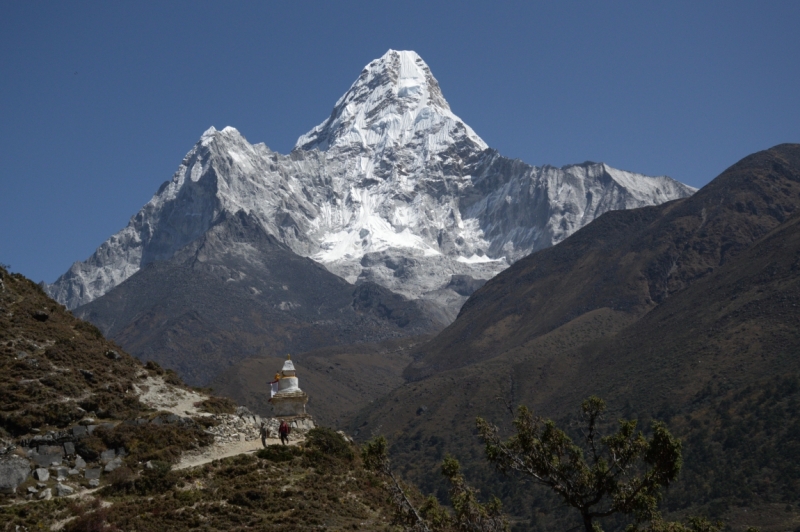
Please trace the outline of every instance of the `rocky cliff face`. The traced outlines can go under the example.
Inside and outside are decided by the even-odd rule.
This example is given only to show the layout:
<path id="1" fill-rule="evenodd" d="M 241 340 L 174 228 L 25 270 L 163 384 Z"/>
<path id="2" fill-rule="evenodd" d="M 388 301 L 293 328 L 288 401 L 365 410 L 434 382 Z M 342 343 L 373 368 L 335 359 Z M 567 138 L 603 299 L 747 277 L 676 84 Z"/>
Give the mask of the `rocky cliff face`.
<path id="1" fill-rule="evenodd" d="M 453 318 L 468 295 L 451 288 L 453 278 L 489 279 L 529 252 L 556 244 L 606 211 L 652 205 L 690 195 L 695 190 L 667 177 L 649 177 L 590 163 L 559 168 L 534 166 L 505 158 L 489 148 L 472 129 L 452 113 L 427 65 L 415 52 L 391 51 L 370 63 L 335 107 L 329 118 L 299 139 L 290 155 L 277 154 L 262 144 L 251 145 L 233 128 L 207 130 L 174 174 L 123 230 L 110 238 L 87 261 L 76 263 L 47 290 L 71 309 L 96 299 L 150 262 L 165 260 L 209 229 L 221 213 L 250 212 L 264 228 L 298 254 L 314 259 L 350 282 L 373 281 L 410 298 L 431 299 Z"/>

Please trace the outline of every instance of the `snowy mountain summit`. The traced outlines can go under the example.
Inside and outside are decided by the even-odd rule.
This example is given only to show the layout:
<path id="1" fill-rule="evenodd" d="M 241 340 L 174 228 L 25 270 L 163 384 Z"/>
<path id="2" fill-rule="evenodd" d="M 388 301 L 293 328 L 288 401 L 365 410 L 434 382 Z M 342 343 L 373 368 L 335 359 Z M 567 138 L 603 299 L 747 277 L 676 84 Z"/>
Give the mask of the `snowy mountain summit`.
<path id="1" fill-rule="evenodd" d="M 454 142 L 466 136 L 479 151 L 488 148 L 486 144 L 452 112 L 428 66 L 416 52 L 389 50 L 384 56 L 371 62 L 351 87 L 337 102 L 330 117 L 321 124 L 297 140 L 296 148 L 308 151 L 315 149 L 326 151 L 332 148 L 341 150 L 349 148 L 359 151 L 366 148 L 372 153 L 384 154 L 400 147 L 416 148 L 418 160 L 448 148 Z"/>
<path id="2" fill-rule="evenodd" d="M 171 181 L 166 182 L 124 229 L 109 239 L 87 261 L 76 263 L 47 290 L 71 309 L 99 297 L 150 262 L 165 260 L 209 230 L 223 213 L 245 212 L 254 215 L 267 231 L 302 256 L 311 257 L 350 282 L 373 281 L 410 298 L 424 298 L 439 306 L 447 319 L 454 319 L 463 302 L 479 285 L 525 255 L 559 242 L 606 211 L 653 205 L 692 194 L 694 189 L 667 177 L 651 177 L 614 169 L 602 163 L 587 163 L 559 168 L 537 167 L 503 157 L 453 114 L 428 66 L 414 51 L 390 51 L 368 64 L 347 92 L 337 101 L 329 118 L 300 138 L 290 155 L 278 154 L 262 144 L 250 145 L 235 128 L 209 129 L 186 156 Z"/>

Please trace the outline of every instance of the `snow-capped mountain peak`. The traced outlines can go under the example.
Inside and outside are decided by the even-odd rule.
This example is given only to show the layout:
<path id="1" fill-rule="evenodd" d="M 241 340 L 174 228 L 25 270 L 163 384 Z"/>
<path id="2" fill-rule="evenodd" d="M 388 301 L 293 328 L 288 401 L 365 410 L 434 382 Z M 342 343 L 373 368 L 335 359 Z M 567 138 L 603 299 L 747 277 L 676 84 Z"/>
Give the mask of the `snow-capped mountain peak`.
<path id="1" fill-rule="evenodd" d="M 415 52 L 391 50 L 366 66 L 347 92 L 337 101 L 329 118 L 300 138 L 290 155 L 275 153 L 263 144 L 250 144 L 234 127 L 209 128 L 185 157 L 171 180 L 165 183 L 124 229 L 110 238 L 87 261 L 76 263 L 47 290 L 71 309 L 94 300 L 151 262 L 166 260 L 210 229 L 221 215 L 243 211 L 259 220 L 264 229 L 298 254 L 316 260 L 332 272 L 352 282 L 373 281 L 410 298 L 427 298 L 440 306 L 451 320 L 469 294 L 462 288 L 491 277 L 530 252 L 556 244 L 607 211 L 651 205 L 690 195 L 694 190 L 667 177 L 650 177 L 614 169 L 602 163 L 587 163 L 559 168 L 534 166 L 506 158 L 488 147 L 450 108 L 428 66 Z"/>
<path id="2" fill-rule="evenodd" d="M 337 101 L 329 118 L 298 139 L 295 148 L 309 151 L 315 149 L 326 151 L 333 147 L 341 149 L 354 148 L 366 148 L 377 151 L 409 145 L 431 152 L 439 152 L 463 134 L 470 139 L 479 150 L 488 147 L 463 121 L 453 114 L 428 66 L 416 52 L 389 50 L 386 54 L 368 64 L 347 92 Z"/>

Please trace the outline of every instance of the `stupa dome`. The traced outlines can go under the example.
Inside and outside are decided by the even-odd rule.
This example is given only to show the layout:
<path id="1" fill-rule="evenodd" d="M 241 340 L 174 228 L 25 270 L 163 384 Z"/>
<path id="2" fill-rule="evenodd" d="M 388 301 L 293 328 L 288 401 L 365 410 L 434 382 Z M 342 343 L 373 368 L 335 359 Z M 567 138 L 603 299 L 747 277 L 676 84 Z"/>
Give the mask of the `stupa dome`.
<path id="1" fill-rule="evenodd" d="M 272 404 L 275 416 L 281 417 L 294 416 L 301 416 L 305 415 L 305 406 L 308 400 L 308 395 L 300 389 L 299 382 L 294 365 L 288 355 L 277 382 L 277 392 L 275 392 L 270 400 Z"/>

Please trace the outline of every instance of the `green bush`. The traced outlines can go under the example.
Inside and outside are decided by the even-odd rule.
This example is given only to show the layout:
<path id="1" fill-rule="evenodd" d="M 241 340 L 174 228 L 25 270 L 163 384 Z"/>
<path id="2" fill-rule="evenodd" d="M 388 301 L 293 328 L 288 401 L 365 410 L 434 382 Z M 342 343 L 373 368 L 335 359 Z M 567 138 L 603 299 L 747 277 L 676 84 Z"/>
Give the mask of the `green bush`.
<path id="1" fill-rule="evenodd" d="M 293 458 L 302 454 L 302 450 L 294 446 L 277 445 L 270 445 L 267 447 L 259 450 L 256 454 L 256 457 L 274 462 L 287 462 L 292 460 Z"/>
<path id="2" fill-rule="evenodd" d="M 338 462 L 341 465 L 347 462 L 351 462 L 355 457 L 355 453 L 351 445 L 339 434 L 329 428 L 322 427 L 318 427 L 311 430 L 307 433 L 305 442 L 306 448 L 305 456 L 308 463 L 313 466 L 320 467 L 332 466 L 335 470 Z"/>

